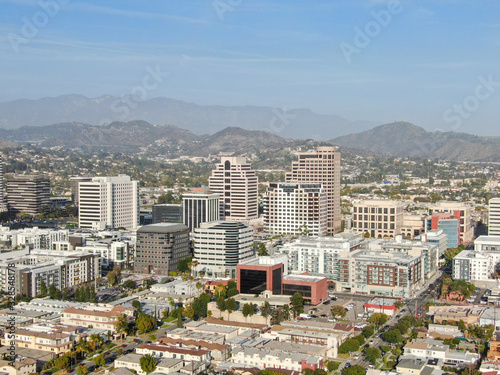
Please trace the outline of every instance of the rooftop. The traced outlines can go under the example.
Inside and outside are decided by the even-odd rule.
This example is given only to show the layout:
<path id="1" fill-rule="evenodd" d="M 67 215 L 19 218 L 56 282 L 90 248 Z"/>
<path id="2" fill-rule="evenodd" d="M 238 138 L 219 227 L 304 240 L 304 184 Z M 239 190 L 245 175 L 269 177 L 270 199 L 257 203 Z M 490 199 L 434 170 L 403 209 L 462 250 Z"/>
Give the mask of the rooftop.
<path id="1" fill-rule="evenodd" d="M 142 227 L 138 229 L 137 233 L 171 233 L 188 229 L 187 225 L 176 223 L 156 223 L 158 224 L 153 224 L 142 226 Z"/>

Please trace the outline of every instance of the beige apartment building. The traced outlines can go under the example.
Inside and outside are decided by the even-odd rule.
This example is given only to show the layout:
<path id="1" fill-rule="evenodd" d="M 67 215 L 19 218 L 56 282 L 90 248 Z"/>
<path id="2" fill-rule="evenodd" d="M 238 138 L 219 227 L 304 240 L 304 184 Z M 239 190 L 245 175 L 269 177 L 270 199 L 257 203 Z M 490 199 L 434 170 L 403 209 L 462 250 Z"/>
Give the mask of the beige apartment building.
<path id="1" fill-rule="evenodd" d="M 358 232 L 369 233 L 372 238 L 392 238 L 401 233 L 401 229 L 403 226 L 405 203 L 400 201 L 379 199 L 361 200 L 353 204 L 353 230 Z"/>
<path id="2" fill-rule="evenodd" d="M 247 161 L 245 157 L 222 157 L 220 162 L 213 171 L 209 179 L 209 189 L 220 195 L 220 220 L 245 221 L 258 218 L 258 179 L 255 171 Z"/>
<path id="3" fill-rule="evenodd" d="M 341 231 L 341 207 L 340 203 L 341 179 L 341 154 L 335 147 L 329 146 L 321 146 L 310 152 L 302 152 L 298 154 L 298 161 L 292 162 L 292 171 L 286 174 L 286 182 L 314 183 L 321 183 L 326 193 L 327 205 L 327 224 L 328 232 L 332 234 Z"/>
<path id="4" fill-rule="evenodd" d="M 107 304 L 102 305 L 89 305 L 84 308 L 71 307 L 63 310 L 62 323 L 67 325 L 86 326 L 84 327 L 92 326 L 93 328 L 104 329 L 114 332 L 116 331 L 116 326 L 119 316 L 123 314 L 129 317 L 133 316 L 134 308 L 126 308 L 122 306 L 115 306 Z"/>
<path id="5" fill-rule="evenodd" d="M 64 327 L 45 327 L 44 331 L 42 327 L 35 327 L 27 326 L 27 327 L 15 329 L 15 338 L 2 338 L 1 342 L 3 346 L 8 346 L 13 340 L 18 348 L 34 349 L 53 353 L 55 355 L 63 354 L 71 350 L 75 341 L 72 338 L 71 329 L 64 329 Z M 73 336 L 74 339 L 77 336 Z"/>

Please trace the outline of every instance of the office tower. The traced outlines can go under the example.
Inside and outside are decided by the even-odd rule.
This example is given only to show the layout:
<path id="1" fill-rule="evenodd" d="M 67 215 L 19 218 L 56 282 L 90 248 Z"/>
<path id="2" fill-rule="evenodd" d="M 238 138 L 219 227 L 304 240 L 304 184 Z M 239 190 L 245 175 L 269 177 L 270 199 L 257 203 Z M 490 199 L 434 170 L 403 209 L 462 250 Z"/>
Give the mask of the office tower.
<path id="1" fill-rule="evenodd" d="M 255 256 L 252 246 L 253 240 L 253 229 L 244 223 L 233 221 L 216 221 L 218 222 L 202 223 L 199 228 L 195 229 L 194 240 L 194 256 L 199 265 L 195 268 L 197 273 L 204 272 L 207 277 L 223 277 L 236 278 L 236 266 L 243 261 L 251 258 Z"/>
<path id="2" fill-rule="evenodd" d="M 298 154 L 298 161 L 292 162 L 292 171 L 286 174 L 286 178 L 287 182 L 315 183 L 321 183 L 325 191 L 327 200 L 327 227 L 329 234 L 338 233 L 341 229 L 340 187 L 341 179 L 341 168 L 340 164 L 341 156 L 340 152 L 336 151 L 335 147 L 327 146 L 316 147 L 316 151 L 306 152 L 302 152 Z"/>
<path id="3" fill-rule="evenodd" d="M 90 182 L 92 181 L 92 177 L 88 176 L 89 177 L 72 177 L 70 178 L 71 188 L 71 200 L 73 204 L 77 207 L 79 206 L 79 184 L 82 182 Z"/>
<path id="4" fill-rule="evenodd" d="M 474 230 L 472 226 L 471 213 L 471 207 L 465 203 L 452 201 L 441 201 L 436 203 L 429 208 L 429 215 L 433 215 L 437 213 L 441 213 L 450 214 L 452 219 L 456 218 L 459 222 L 459 244 L 471 242 L 473 240 Z M 442 229 L 436 227 L 432 221 L 432 227 L 426 229 Z M 450 242 L 450 235 L 449 240 Z"/>
<path id="5" fill-rule="evenodd" d="M 139 182 L 131 180 L 129 176 L 123 175 L 112 177 L 93 177 L 91 182 L 79 182 L 79 224 L 80 228 L 88 228 L 96 230 L 102 230 L 108 228 L 124 228 L 128 230 L 135 230 L 139 223 Z"/>
<path id="6" fill-rule="evenodd" d="M 152 224 L 160 223 L 164 222 L 169 223 L 183 223 L 183 204 L 157 204 L 152 206 Z"/>
<path id="7" fill-rule="evenodd" d="M 399 234 L 403 225 L 404 211 L 405 204 L 401 201 L 378 199 L 372 200 L 364 200 L 353 203 L 353 230 L 357 232 L 369 233 L 372 238 L 392 238 Z"/>
<path id="8" fill-rule="evenodd" d="M 271 235 L 292 234 L 306 234 L 316 236 L 324 236 L 327 232 L 327 202 L 326 193 L 321 183 L 271 183 L 266 192 L 264 208 L 264 229 L 266 233 Z"/>
<path id="9" fill-rule="evenodd" d="M 165 223 L 159 223 L 144 226 L 138 229 L 137 236 L 134 266 L 134 272 L 139 273 L 151 274 L 168 276 L 170 272 L 177 272 L 178 261 L 190 255 L 190 248 L 189 231 L 188 227 L 183 224 Z"/>
<path id="10" fill-rule="evenodd" d="M 219 220 L 220 200 L 220 194 L 211 192 L 208 188 L 199 188 L 193 189 L 192 193 L 187 193 L 183 195 L 183 216 L 184 224 L 192 231 L 200 226 L 201 223 L 215 221 Z"/>
<path id="11" fill-rule="evenodd" d="M 258 179 L 255 170 L 251 170 L 251 166 L 244 157 L 222 157 L 220 162 L 212 172 L 212 174 L 209 178 L 209 186 L 212 191 L 220 194 L 220 218 L 224 220 L 231 220 L 242 221 L 254 219 L 258 217 Z"/>
<path id="12" fill-rule="evenodd" d="M 25 175 L 19 175 L 7 180 L 7 198 L 8 208 L 11 212 L 16 213 L 24 212 L 30 215 L 36 215 L 40 214 L 42 206 L 50 206 L 50 184 L 49 179 L 37 176 Z"/>
<path id="13" fill-rule="evenodd" d="M 3 159 L 0 155 L 0 212 L 6 211 L 5 197 L 4 190 L 4 166 Z"/>
<path id="14" fill-rule="evenodd" d="M 489 207 L 488 230 L 488 235 L 492 235 L 499 236 L 500 234 L 500 198 L 492 198 L 489 202 Z"/>

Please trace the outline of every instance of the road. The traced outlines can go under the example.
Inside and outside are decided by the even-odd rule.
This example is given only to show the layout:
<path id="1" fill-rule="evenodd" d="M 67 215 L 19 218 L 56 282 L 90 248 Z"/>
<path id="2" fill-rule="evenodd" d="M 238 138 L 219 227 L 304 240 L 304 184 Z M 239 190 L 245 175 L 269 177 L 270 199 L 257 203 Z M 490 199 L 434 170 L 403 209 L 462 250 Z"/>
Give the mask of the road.
<path id="1" fill-rule="evenodd" d="M 387 323 L 369 340 L 373 340 L 373 344 L 368 344 L 372 347 L 380 348 L 383 345 L 387 345 L 381 337 L 382 333 L 393 327 L 403 317 L 409 315 L 415 316 L 418 310 L 420 316 L 425 315 L 425 310 L 424 312 L 426 302 L 438 296 L 440 292 L 442 280 L 440 272 L 431 280 L 426 289 L 420 292 L 416 298 L 408 299 L 403 302 L 405 306 L 398 315 L 391 317 Z M 349 363 L 353 366 L 362 366 L 367 368 L 371 365 L 365 358 L 362 353 L 363 347 L 362 347 L 359 353 L 354 353 L 354 356 L 359 355 L 359 359 L 351 359 L 347 360 L 340 366 L 339 370 L 345 367 L 345 363 Z"/>

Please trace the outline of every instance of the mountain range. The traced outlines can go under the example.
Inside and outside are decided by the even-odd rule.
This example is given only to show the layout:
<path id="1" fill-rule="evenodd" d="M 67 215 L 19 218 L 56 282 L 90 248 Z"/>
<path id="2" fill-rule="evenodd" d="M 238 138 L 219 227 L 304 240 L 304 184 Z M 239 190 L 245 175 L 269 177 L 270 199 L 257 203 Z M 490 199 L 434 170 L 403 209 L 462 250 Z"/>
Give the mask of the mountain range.
<path id="1" fill-rule="evenodd" d="M 144 152 L 150 155 L 165 155 L 169 157 L 177 157 L 182 155 L 201 156 L 223 152 L 243 153 L 274 150 L 303 145 L 305 141 L 286 139 L 268 132 L 247 130 L 237 127 L 228 127 L 211 135 L 198 135 L 188 130 L 171 125 L 153 125 L 145 121 L 132 121 L 128 122 L 114 122 L 108 125 L 99 126 L 74 122 L 34 127 L 24 127 L 10 130 L 0 129 L 0 146 L 9 147 L 13 142 L 34 144 L 44 147 L 59 147 L 89 151 L 101 150 L 111 152 L 137 153 Z M 382 154 L 403 157 L 421 157 L 433 159 L 463 161 L 500 162 L 500 137 L 481 137 L 464 133 L 444 132 L 428 132 L 421 127 L 405 122 L 396 122 L 379 126 L 364 132 L 338 137 L 325 142 L 338 146 L 342 149 L 359 150 L 359 154 Z"/>
<path id="2" fill-rule="evenodd" d="M 97 98 L 89 98 L 79 95 L 65 95 L 57 97 L 34 100 L 24 99 L 0 103 L 0 129 L 14 129 L 26 126 L 39 126 L 72 122 L 99 125 L 136 120 L 140 120 L 159 125 L 174 125 L 197 134 L 213 134 L 228 127 L 240 127 L 244 129 L 260 131 L 265 130 L 285 138 L 325 140 L 330 138 L 370 129 L 380 123 L 365 121 L 350 121 L 339 116 L 317 114 L 308 109 L 283 109 L 261 106 L 230 106 L 200 105 L 161 97 L 144 100 L 131 96 L 117 97 L 107 95 Z"/>

